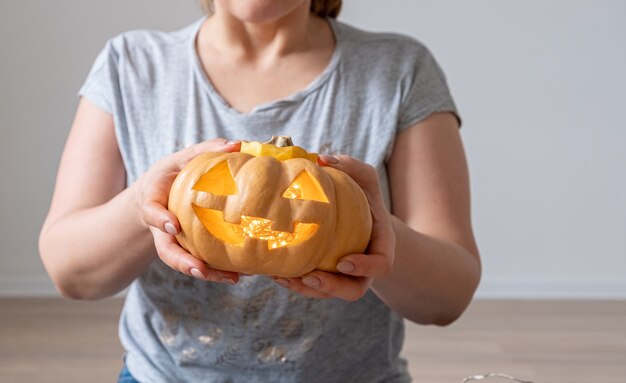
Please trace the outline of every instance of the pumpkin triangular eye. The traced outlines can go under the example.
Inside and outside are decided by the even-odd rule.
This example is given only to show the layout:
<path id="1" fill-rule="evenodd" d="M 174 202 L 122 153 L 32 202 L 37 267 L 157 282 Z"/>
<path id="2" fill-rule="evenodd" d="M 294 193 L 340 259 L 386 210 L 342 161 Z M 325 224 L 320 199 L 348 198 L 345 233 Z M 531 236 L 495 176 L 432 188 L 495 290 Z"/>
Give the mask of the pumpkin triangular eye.
<path id="1" fill-rule="evenodd" d="M 302 171 L 294 180 L 283 194 L 283 198 L 306 200 L 311 200 L 325 203 L 329 202 L 327 197 L 318 181 L 306 171 Z"/>
<path id="2" fill-rule="evenodd" d="M 228 166 L 227 161 L 223 161 L 215 166 L 201 177 L 194 186 L 193 190 L 211 193 L 217 195 L 231 195 L 238 194 L 238 190 L 231 172 Z"/>

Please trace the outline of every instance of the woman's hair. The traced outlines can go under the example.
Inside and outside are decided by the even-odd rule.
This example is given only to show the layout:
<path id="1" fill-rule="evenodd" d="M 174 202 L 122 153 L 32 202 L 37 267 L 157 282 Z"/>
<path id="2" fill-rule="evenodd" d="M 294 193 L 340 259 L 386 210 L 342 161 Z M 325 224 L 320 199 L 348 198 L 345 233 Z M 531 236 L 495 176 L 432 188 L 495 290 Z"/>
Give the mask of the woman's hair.
<path id="1" fill-rule="evenodd" d="M 342 4 L 342 0 L 311 0 L 311 12 L 321 17 L 327 17 L 336 18 L 340 12 Z M 212 13 L 214 8 L 213 0 L 199 0 L 204 10 L 208 13 Z"/>

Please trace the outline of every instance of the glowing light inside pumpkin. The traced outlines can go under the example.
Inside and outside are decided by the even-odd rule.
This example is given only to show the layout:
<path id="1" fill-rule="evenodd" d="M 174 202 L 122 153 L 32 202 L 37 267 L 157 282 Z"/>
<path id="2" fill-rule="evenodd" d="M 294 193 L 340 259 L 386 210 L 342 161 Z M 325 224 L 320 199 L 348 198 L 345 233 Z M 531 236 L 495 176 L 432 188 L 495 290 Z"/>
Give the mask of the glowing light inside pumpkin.
<path id="1" fill-rule="evenodd" d="M 318 202 L 329 203 L 328 199 L 319 182 L 306 171 L 302 171 L 294 180 L 283 194 L 283 198 L 296 199 L 318 201 Z"/>
<path id="2" fill-rule="evenodd" d="M 276 231 L 271 229 L 271 221 L 267 219 L 252 217 L 242 216 L 240 225 L 235 227 L 236 230 L 241 230 L 240 235 L 263 240 L 268 241 L 268 247 L 274 249 L 285 246 L 294 241 L 294 239 L 301 233 L 297 232 L 302 228 L 296 223 L 294 233 Z"/>
<path id="3" fill-rule="evenodd" d="M 301 190 L 299 185 L 293 183 L 285 192 L 283 195 L 284 198 L 295 199 L 302 199 L 302 190 Z"/>
<path id="4" fill-rule="evenodd" d="M 319 228 L 319 224 L 294 222 L 294 228 L 293 232 L 276 231 L 271 229 L 271 220 L 257 217 L 246 216 L 242 215 L 240 224 L 236 224 L 225 222 L 223 216 L 223 212 L 218 210 L 202 208 L 193 204 L 194 211 L 209 233 L 225 243 L 237 246 L 243 246 L 245 238 L 254 238 L 260 240 L 267 241 L 269 250 L 276 249 L 287 246 L 293 246 L 303 242 L 312 237 Z"/>

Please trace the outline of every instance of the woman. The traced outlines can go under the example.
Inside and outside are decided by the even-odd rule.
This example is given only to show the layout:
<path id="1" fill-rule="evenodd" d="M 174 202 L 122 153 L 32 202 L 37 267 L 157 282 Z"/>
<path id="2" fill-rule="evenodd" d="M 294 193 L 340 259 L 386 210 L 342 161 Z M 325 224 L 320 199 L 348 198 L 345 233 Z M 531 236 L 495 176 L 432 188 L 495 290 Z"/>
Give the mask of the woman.
<path id="1" fill-rule="evenodd" d="M 76 117 L 61 160 L 54 198 L 40 237 L 41 256 L 49 273 L 62 295 L 83 300 L 110 296 L 130 285 L 120 323 L 120 336 L 126 351 L 126 366 L 119 381 L 172 382 L 402 382 L 410 380 L 404 361 L 399 356 L 403 335 L 403 318 L 422 324 L 448 325 L 465 310 L 479 282 L 480 262 L 470 223 L 468 178 L 456 110 L 439 67 L 424 46 L 405 36 L 364 32 L 334 20 L 342 2 L 334 0 L 217 0 L 205 3 L 211 14 L 196 24 L 174 33 L 139 31 L 122 34 L 108 42 L 82 88 Z M 276 135 L 291 135 L 296 143 L 323 154 L 319 163 L 346 171 L 364 189 L 372 210 L 373 232 L 367 254 L 348 254 L 337 265 L 338 274 L 315 271 L 301 278 L 279 279 L 214 270 L 182 249 L 173 236 L 181 229 L 177 220 L 166 208 L 169 188 L 178 171 L 197 154 L 208 151 L 238 151 L 240 139 L 259 140 Z"/>

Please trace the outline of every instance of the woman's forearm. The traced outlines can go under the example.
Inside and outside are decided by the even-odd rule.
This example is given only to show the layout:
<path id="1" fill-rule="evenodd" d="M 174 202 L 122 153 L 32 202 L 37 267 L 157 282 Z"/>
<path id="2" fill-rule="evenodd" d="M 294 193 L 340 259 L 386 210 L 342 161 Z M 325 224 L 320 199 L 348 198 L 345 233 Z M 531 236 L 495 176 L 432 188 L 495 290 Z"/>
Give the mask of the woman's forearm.
<path id="1" fill-rule="evenodd" d="M 60 292 L 66 296 L 78 299 L 98 299 L 112 295 L 120 291 L 136 278 L 155 257 L 155 253 L 152 236 L 148 228 L 140 220 L 133 185 L 120 193 L 109 201 L 99 206 L 73 211 L 45 224 L 40 237 L 40 253 L 46 269 Z"/>
<path id="2" fill-rule="evenodd" d="M 393 271 L 387 278 L 375 280 L 372 287 L 375 293 L 390 307 L 406 318 L 420 324 L 431 324 L 446 325 L 458 318 L 468 305 L 477 287 L 480 278 L 481 268 L 478 255 L 456 244 L 419 233 L 413 230 L 396 217 L 392 217 L 393 227 L 396 234 L 396 247 Z"/>

